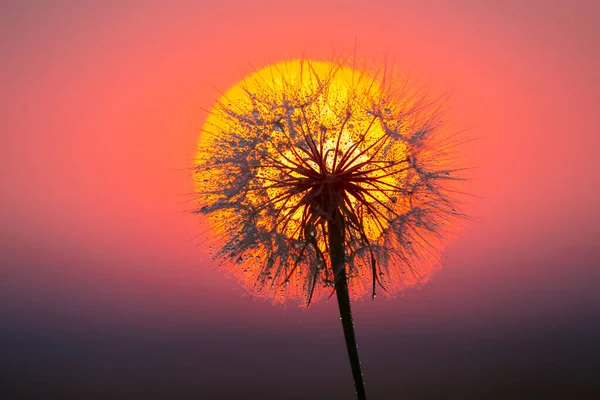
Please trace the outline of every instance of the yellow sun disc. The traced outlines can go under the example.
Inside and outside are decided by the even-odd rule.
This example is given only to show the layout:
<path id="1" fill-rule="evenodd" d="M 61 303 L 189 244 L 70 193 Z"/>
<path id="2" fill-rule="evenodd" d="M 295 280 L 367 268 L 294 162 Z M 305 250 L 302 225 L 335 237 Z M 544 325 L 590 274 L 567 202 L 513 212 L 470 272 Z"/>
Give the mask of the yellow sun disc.
<path id="1" fill-rule="evenodd" d="M 450 179 L 443 150 L 430 145 L 437 126 L 432 121 L 433 112 L 425 110 L 424 99 L 401 80 L 386 83 L 385 78 L 349 67 L 342 63 L 295 60 L 274 64 L 252 73 L 222 95 L 210 111 L 202 130 L 197 150 L 195 183 L 201 206 L 199 212 L 205 215 L 221 261 L 232 265 L 231 270 L 247 284 L 254 293 L 281 300 L 289 297 L 310 298 L 333 282 L 333 273 L 326 267 L 329 262 L 326 221 L 334 207 L 346 220 L 345 244 L 349 286 L 352 294 L 361 296 L 377 283 L 391 291 L 426 281 L 431 272 L 430 248 L 439 243 L 445 223 L 457 212 L 443 184 Z"/>

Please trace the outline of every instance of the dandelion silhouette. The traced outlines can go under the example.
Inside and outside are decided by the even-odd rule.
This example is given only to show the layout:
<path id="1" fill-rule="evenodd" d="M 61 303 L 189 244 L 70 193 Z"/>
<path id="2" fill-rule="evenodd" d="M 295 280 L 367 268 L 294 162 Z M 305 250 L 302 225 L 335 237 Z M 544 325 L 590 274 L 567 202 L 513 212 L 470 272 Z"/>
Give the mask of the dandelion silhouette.
<path id="1" fill-rule="evenodd" d="M 253 294 L 282 302 L 296 298 L 307 307 L 315 299 L 336 294 L 358 399 L 366 399 L 349 300 L 369 293 L 374 299 L 378 288 L 389 294 L 427 281 L 438 258 L 439 249 L 452 221 L 460 216 L 454 183 L 460 179 L 453 150 L 456 143 L 451 135 L 444 134 L 441 124 L 441 98 L 434 98 L 396 71 L 354 67 L 348 60 L 336 59 L 330 62 L 298 60 L 274 64 L 253 73 L 223 95 L 210 111 L 198 145 L 195 176 L 200 214 L 204 214 L 215 249 L 213 257 L 241 280 Z"/>

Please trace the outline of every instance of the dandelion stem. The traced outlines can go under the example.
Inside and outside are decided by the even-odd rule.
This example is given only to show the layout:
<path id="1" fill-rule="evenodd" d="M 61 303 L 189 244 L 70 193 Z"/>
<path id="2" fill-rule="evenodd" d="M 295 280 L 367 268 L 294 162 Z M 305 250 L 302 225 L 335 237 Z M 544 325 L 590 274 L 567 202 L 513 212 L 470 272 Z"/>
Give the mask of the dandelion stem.
<path id="1" fill-rule="evenodd" d="M 328 226 L 329 248 L 330 252 L 331 264 L 335 278 L 335 288 L 346 345 L 358 399 L 361 400 L 366 400 L 366 395 L 357 346 L 354 329 L 354 324 L 351 309 L 345 266 L 345 259 L 344 238 L 345 226 L 343 217 L 340 211 L 336 209 L 333 220 L 329 221 Z"/>

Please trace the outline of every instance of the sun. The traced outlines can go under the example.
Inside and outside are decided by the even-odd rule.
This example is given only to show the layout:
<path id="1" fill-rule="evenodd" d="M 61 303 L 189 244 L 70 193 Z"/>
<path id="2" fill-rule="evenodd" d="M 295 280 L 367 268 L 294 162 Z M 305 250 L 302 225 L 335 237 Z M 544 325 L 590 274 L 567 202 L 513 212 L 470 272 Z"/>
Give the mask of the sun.
<path id="1" fill-rule="evenodd" d="M 432 250 L 439 246 L 446 221 L 456 215 L 456 208 L 445 184 L 456 178 L 446 162 L 445 148 L 433 148 L 432 134 L 438 127 L 434 121 L 435 113 L 420 92 L 396 76 L 366 72 L 340 62 L 293 60 L 270 65 L 251 74 L 223 94 L 210 111 L 198 142 L 195 182 L 211 237 L 219 249 L 215 256 L 255 294 L 282 301 L 289 298 L 311 299 L 326 292 L 335 280 L 330 258 L 327 226 L 335 214 L 344 220 L 344 250 L 348 265 L 348 282 L 352 294 L 359 296 L 369 291 L 374 295 L 376 283 L 388 292 L 425 282 L 432 272 Z"/>

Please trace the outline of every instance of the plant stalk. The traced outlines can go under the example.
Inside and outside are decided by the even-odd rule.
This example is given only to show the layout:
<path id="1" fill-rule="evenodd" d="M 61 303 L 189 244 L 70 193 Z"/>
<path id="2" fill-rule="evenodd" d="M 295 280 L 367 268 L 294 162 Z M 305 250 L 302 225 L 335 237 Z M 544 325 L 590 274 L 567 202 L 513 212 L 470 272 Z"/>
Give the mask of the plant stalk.
<path id="1" fill-rule="evenodd" d="M 348 354 L 358 400 L 366 400 L 366 394 L 355 335 L 348 288 L 345 261 L 344 237 L 345 233 L 344 219 L 339 211 L 337 211 L 334 219 L 328 222 L 328 230 L 331 265 L 333 269 L 336 295 Z"/>

